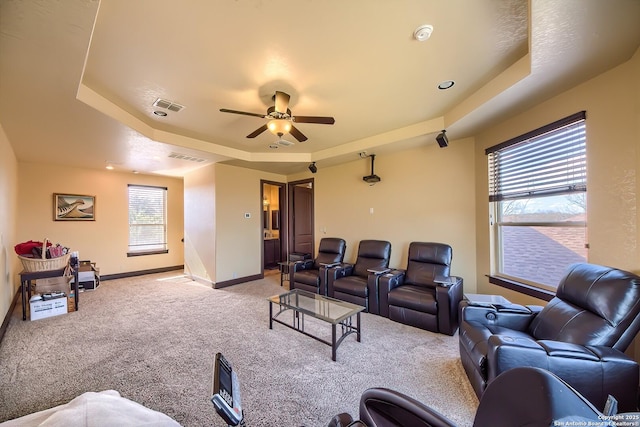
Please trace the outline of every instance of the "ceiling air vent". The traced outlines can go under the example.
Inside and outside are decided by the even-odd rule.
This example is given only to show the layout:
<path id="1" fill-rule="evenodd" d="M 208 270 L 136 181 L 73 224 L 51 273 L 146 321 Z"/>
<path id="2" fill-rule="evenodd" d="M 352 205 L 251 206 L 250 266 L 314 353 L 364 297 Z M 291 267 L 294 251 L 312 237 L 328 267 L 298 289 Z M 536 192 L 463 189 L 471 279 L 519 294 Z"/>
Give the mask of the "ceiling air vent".
<path id="1" fill-rule="evenodd" d="M 162 108 L 167 109 L 174 112 L 178 112 L 185 108 L 184 106 L 165 99 L 158 98 L 154 103 L 153 106 Z"/>
<path id="2" fill-rule="evenodd" d="M 173 152 L 171 153 L 170 153 L 168 157 L 183 160 L 197 162 L 205 162 L 206 160 L 207 159 L 199 158 L 183 154 Z"/>

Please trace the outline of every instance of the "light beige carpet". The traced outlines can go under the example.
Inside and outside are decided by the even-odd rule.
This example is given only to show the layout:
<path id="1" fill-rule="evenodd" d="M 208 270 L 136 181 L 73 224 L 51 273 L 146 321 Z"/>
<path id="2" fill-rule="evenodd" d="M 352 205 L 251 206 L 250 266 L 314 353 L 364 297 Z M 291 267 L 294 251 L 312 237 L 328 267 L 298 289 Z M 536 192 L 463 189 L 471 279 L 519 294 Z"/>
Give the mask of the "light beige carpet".
<path id="1" fill-rule="evenodd" d="M 332 362 L 330 347 L 279 324 L 268 329 L 268 296 L 281 292 L 278 275 L 269 275 L 264 279 L 221 289 L 212 289 L 173 272 L 103 282 L 97 290 L 80 294 L 80 312 L 31 322 L 21 320 L 21 307 L 16 307 L 0 348 L 0 422 L 67 402 L 86 391 L 118 390 L 122 396 L 168 415 L 185 426 L 225 426 L 210 402 L 213 358 L 216 352 L 222 352 L 239 374 L 247 426 L 325 426 L 334 414 L 347 411 L 357 417 L 360 394 L 369 387 L 386 387 L 403 392 L 431 406 L 463 427 L 471 425 L 478 402 L 459 362 L 458 338 L 432 333 L 396 323 L 376 315 L 362 314 L 362 342 L 356 342 L 355 335 L 348 336 L 337 350 L 337 362 Z M 330 325 L 312 320 L 306 323 L 314 333 L 330 335 Z"/>

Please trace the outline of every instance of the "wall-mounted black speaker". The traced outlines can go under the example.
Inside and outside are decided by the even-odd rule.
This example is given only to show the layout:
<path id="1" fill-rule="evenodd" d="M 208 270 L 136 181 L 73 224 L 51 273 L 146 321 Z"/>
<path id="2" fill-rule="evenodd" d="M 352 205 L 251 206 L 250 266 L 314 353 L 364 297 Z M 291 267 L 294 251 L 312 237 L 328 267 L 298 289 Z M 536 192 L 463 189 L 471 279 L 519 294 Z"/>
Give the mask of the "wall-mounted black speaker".
<path id="1" fill-rule="evenodd" d="M 447 147 L 448 145 L 448 139 L 446 135 L 446 130 L 443 130 L 436 138 L 436 140 L 438 144 L 441 148 Z"/>
<path id="2" fill-rule="evenodd" d="M 312 162 L 308 167 L 308 168 L 314 175 L 317 171 L 317 167 L 315 163 L 316 162 Z"/>

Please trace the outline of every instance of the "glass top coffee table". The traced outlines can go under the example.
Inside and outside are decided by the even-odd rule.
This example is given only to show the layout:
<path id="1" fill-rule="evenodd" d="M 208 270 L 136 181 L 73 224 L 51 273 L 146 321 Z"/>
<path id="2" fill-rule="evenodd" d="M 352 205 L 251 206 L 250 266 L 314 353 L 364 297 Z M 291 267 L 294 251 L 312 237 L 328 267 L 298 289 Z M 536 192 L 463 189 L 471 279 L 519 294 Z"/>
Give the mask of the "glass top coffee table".
<path id="1" fill-rule="evenodd" d="M 298 331 L 325 344 L 330 345 L 332 349 L 332 360 L 335 361 L 337 348 L 347 335 L 355 333 L 357 338 L 357 342 L 361 342 L 360 313 L 366 308 L 364 307 L 317 294 L 298 289 L 295 289 L 285 293 L 269 297 L 269 328 L 273 330 L 273 321 Z M 332 324 L 332 341 L 325 340 L 305 331 L 304 321 L 305 315 Z M 293 314 L 291 322 L 286 322 L 277 318 L 282 314 L 289 311 Z M 337 325 L 341 326 L 341 336 L 337 337 Z M 274 305 L 278 306 L 278 311 L 274 314 Z M 355 314 L 356 321 L 354 326 L 352 319 Z"/>

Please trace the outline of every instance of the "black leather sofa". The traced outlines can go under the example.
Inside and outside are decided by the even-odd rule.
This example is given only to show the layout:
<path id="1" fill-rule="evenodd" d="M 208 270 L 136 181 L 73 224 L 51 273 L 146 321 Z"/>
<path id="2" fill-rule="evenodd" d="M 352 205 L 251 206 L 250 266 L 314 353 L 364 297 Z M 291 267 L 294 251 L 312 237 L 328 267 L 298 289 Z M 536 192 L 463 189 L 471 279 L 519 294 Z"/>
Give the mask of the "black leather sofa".
<path id="1" fill-rule="evenodd" d="M 637 407 L 637 396 L 639 372 L 638 363 L 623 353 L 640 330 L 640 277 L 632 273 L 609 267 L 585 263 L 572 265 L 558 286 L 556 295 L 545 307 L 512 305 L 492 307 L 475 306 L 463 301 L 461 305 L 461 318 L 459 344 L 461 361 L 476 394 L 480 397 L 488 386 L 504 372 L 523 366 L 539 367 L 551 371 L 572 386 L 597 407 L 602 408 L 609 394 L 617 398 L 621 411 L 635 411 Z"/>

